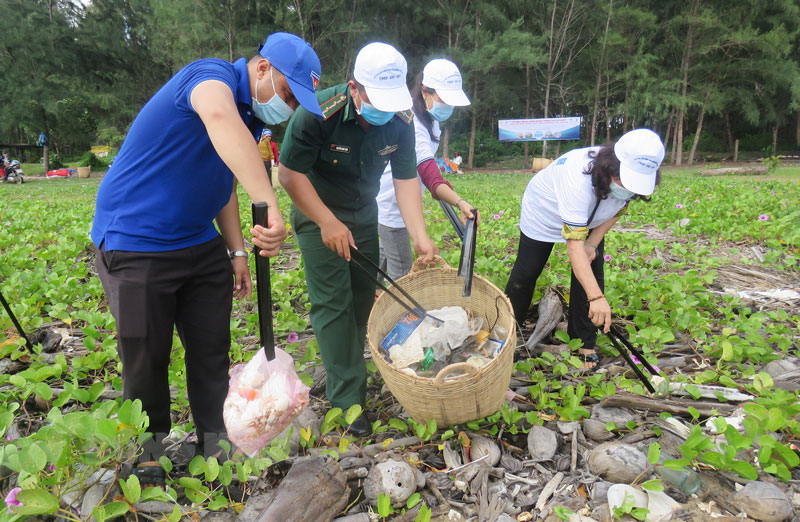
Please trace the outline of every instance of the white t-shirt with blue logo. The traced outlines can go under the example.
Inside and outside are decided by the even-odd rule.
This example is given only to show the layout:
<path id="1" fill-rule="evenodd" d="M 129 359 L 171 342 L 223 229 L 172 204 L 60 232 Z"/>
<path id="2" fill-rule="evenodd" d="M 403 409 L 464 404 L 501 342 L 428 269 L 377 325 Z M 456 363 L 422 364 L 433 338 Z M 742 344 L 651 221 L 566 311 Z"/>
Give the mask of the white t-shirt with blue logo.
<path id="1" fill-rule="evenodd" d="M 602 147 L 589 147 L 573 150 L 561 156 L 553 163 L 535 175 L 528 184 L 522 199 L 520 230 L 526 237 L 543 242 L 560 243 L 566 242 L 561 232 L 565 223 L 573 228 L 586 227 L 587 222 L 592 211 L 597 203 L 590 175 L 584 174 L 592 160 L 588 155 L 590 151 L 599 151 Z M 600 202 L 591 223 L 587 224 L 590 229 L 594 228 L 613 217 L 625 206 L 624 201 L 609 197 Z"/>

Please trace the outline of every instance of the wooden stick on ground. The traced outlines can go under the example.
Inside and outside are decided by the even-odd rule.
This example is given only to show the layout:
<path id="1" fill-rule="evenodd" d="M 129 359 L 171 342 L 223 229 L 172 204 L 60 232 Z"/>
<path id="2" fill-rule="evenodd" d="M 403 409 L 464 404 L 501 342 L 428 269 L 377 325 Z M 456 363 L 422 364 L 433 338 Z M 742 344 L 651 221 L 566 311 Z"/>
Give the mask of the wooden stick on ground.
<path id="1" fill-rule="evenodd" d="M 560 484 L 564 477 L 564 472 L 558 472 L 546 485 L 539 496 L 535 506 L 536 510 L 541 512 L 545 506 L 550 497 L 555 491 Z"/>
<path id="2" fill-rule="evenodd" d="M 622 392 L 605 398 L 598 405 L 602 407 L 621 407 L 647 410 L 651 412 L 667 412 L 676 415 L 691 417 L 688 407 L 693 407 L 703 416 L 721 415 L 726 416 L 731 415 L 736 407 L 735 405 L 707 401 L 703 401 L 651 398 Z"/>

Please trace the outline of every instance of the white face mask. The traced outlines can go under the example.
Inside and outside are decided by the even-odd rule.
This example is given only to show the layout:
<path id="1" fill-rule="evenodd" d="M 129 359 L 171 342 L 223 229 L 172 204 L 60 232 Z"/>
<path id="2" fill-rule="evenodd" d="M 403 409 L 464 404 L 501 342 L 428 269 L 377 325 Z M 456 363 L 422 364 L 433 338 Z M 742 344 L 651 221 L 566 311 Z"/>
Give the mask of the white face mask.
<path id="1" fill-rule="evenodd" d="M 637 194 L 626 189 L 620 185 L 612 181 L 610 184 L 610 194 L 612 198 L 624 201 L 627 201 L 633 198 Z"/>
<path id="2" fill-rule="evenodd" d="M 289 119 L 294 111 L 277 93 L 275 88 L 273 74 L 271 68 L 270 72 L 273 92 L 273 96 L 265 103 L 258 102 L 257 97 L 252 97 L 252 106 L 257 118 L 267 124 L 279 124 Z M 256 96 L 258 92 L 258 78 L 255 85 Z"/>

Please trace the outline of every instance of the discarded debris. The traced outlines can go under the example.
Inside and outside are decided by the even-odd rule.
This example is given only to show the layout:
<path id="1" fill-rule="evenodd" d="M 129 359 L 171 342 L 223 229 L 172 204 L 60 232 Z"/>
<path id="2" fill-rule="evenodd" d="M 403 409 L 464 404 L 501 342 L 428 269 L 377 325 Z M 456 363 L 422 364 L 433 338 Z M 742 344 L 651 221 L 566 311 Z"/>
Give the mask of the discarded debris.
<path id="1" fill-rule="evenodd" d="M 534 331 L 529 338 L 526 344 L 527 348 L 532 351 L 535 350 L 536 346 L 552 332 L 563 318 L 563 306 L 559 297 L 552 288 L 548 288 L 539 303 L 538 310 L 539 314 Z"/>

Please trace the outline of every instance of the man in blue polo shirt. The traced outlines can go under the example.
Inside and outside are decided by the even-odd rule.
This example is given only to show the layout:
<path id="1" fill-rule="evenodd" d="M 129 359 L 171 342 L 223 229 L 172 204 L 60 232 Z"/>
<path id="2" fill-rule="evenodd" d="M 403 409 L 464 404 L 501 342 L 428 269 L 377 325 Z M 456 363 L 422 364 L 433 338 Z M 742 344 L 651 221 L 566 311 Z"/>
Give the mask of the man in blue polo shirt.
<path id="1" fill-rule="evenodd" d="M 264 124 L 281 124 L 299 105 L 322 117 L 315 91 L 321 72 L 320 61 L 311 46 L 295 35 L 278 33 L 269 36 L 256 57 L 231 63 L 217 59 L 203 59 L 185 66 L 152 97 L 137 115 L 115 161 L 99 187 L 91 237 L 98 250 L 97 266 L 117 327 L 119 355 L 122 362 L 123 398 L 140 399 L 150 419 L 149 429 L 155 436 L 140 460 L 156 460 L 162 450 L 160 441 L 171 429 L 168 371 L 173 331 L 175 326 L 185 349 L 188 396 L 200 446 L 208 452 L 213 442 L 225 434 L 222 412 L 228 385 L 231 297 L 249 296 L 252 289 L 241 227 L 235 181 L 239 181 L 254 201 L 266 201 L 271 209 L 267 228 L 257 226 L 250 230 L 263 255 L 276 256 L 287 233 L 256 144 Z M 160 477 L 141 472 L 144 478 L 157 483 Z"/>

